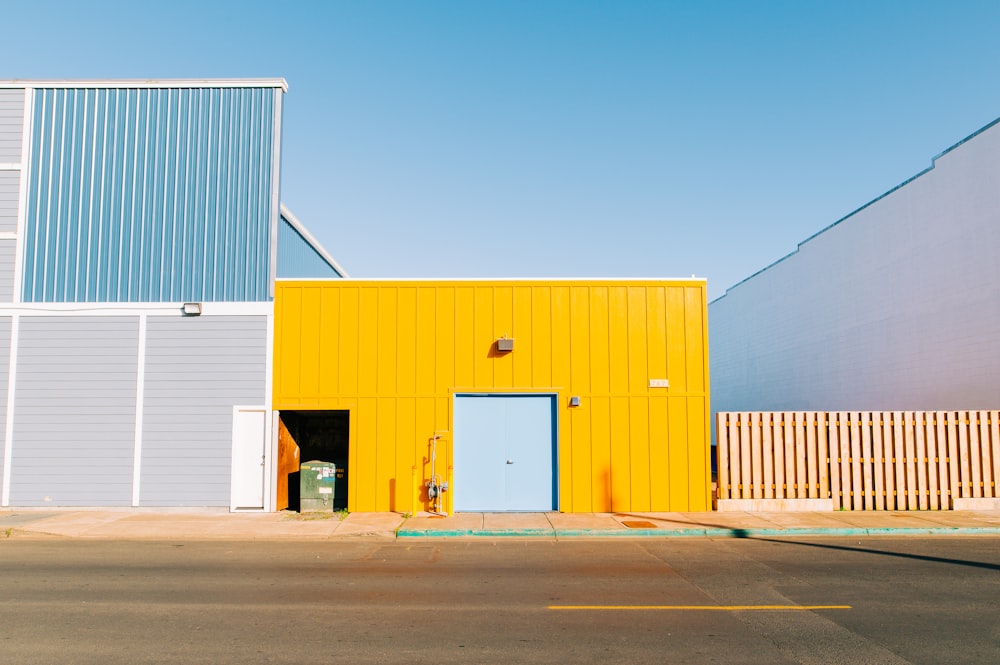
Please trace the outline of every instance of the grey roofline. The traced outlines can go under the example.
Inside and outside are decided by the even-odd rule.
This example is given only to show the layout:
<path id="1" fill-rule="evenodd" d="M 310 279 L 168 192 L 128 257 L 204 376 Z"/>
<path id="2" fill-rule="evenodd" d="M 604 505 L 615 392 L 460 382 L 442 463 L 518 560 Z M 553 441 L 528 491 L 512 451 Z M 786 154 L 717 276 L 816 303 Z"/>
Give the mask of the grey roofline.
<path id="1" fill-rule="evenodd" d="M 732 290 L 795 255 L 807 243 L 883 199 L 929 172 L 935 168 L 937 160 L 983 133 L 999 123 L 1000 117 L 991 122 L 954 144 L 932 158 L 931 165 L 887 191 L 798 243 L 796 249 L 729 287 L 723 295 L 713 300 L 709 304 L 719 301 L 727 295 Z"/>
<path id="2" fill-rule="evenodd" d="M 0 88 L 187 88 L 252 87 L 281 88 L 284 93 L 288 91 L 287 82 L 282 78 L 250 78 L 244 79 L 236 78 L 234 79 L 103 79 L 61 80 L 12 79 L 0 80 Z"/>
<path id="3" fill-rule="evenodd" d="M 347 273 L 298 219 L 294 215 L 284 204 L 280 204 L 280 216 L 285 219 L 314 250 L 343 278 L 350 277 Z"/>

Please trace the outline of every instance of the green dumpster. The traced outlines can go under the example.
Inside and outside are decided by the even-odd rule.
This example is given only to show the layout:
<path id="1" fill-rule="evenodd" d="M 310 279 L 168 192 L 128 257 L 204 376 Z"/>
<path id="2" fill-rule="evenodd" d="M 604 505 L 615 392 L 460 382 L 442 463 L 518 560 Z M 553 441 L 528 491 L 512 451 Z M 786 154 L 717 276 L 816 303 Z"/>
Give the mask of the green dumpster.
<path id="1" fill-rule="evenodd" d="M 315 460 L 300 464 L 300 512 L 332 512 L 334 503 L 334 493 L 336 481 L 336 467 L 335 463 Z"/>

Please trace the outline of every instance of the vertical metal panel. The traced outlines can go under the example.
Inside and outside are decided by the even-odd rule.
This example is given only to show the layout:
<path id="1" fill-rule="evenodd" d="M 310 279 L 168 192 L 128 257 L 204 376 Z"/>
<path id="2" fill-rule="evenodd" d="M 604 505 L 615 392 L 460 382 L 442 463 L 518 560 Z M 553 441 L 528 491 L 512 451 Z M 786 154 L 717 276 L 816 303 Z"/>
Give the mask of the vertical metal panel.
<path id="1" fill-rule="evenodd" d="M 12 233 L 16 231 L 21 171 L 13 170 L 0 170 L 0 232 Z"/>
<path id="2" fill-rule="evenodd" d="M 11 479 L 11 506 L 126 506 L 130 505 L 135 437 L 138 330 L 138 317 L 44 317 L 21 317 L 18 348 Z"/>
<path id="3" fill-rule="evenodd" d="M 233 405 L 263 404 L 265 398 L 267 319 L 262 316 L 226 316 L 221 317 L 174 318 L 150 317 L 147 324 L 140 506 L 229 506 L 231 459 L 233 443 Z"/>
<path id="4" fill-rule="evenodd" d="M 363 409 L 352 433 L 351 510 L 388 510 L 392 500 L 405 507 L 416 499 L 404 495 L 412 483 L 400 477 L 410 461 L 428 458 L 427 441 L 434 431 L 453 430 L 447 404 L 454 393 L 558 393 L 558 507 L 571 512 L 622 510 L 710 510 L 709 446 L 705 283 L 684 281 L 473 282 L 278 282 L 276 303 L 274 408 Z M 453 441 L 450 434 L 439 443 L 439 472 L 450 464 Z M 497 353 L 495 341 L 504 334 L 514 337 L 514 352 Z M 412 452 L 398 433 L 410 430 L 414 421 L 424 424 L 412 437 Z M 416 462 L 418 478 L 428 478 L 427 463 Z M 569 408 L 568 397 L 581 396 L 581 407 Z"/>
<path id="5" fill-rule="evenodd" d="M 13 292 L 15 276 L 16 240 L 10 239 L 0 239 L 0 303 L 4 302 L 9 303 L 13 301 Z"/>
<path id="6" fill-rule="evenodd" d="M 336 278 L 341 276 L 301 235 L 292 224 L 282 217 L 279 223 L 277 269 L 277 278 L 307 279 L 316 278 Z"/>
<path id="7" fill-rule="evenodd" d="M 24 89 L 0 89 L 0 163 L 20 163 L 21 161 L 24 103 Z"/>
<path id="8" fill-rule="evenodd" d="M 275 120 L 274 93 L 270 88 L 117 88 L 83 89 L 62 88 L 35 90 L 26 214 L 23 298 L 28 302 L 266 301 L 268 296 L 273 180 L 278 177 L 273 162 Z"/>

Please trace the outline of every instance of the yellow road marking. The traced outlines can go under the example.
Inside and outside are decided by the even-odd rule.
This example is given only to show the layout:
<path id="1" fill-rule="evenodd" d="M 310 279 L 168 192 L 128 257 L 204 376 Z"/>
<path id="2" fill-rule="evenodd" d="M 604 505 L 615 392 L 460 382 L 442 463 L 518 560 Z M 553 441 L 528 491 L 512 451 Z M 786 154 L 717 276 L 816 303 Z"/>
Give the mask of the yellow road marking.
<path id="1" fill-rule="evenodd" d="M 800 611 L 821 610 L 852 609 L 851 605 L 743 605 L 721 606 L 697 605 L 660 605 L 636 606 L 592 605 L 566 606 L 553 605 L 547 608 L 551 610 L 661 610 L 688 611 Z"/>

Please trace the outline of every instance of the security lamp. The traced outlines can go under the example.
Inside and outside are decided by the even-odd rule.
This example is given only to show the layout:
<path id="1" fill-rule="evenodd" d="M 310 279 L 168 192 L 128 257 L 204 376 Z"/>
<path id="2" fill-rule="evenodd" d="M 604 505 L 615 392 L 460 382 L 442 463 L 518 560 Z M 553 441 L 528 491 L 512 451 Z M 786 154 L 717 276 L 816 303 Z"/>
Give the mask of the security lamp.
<path id="1" fill-rule="evenodd" d="M 182 312 L 184 316 L 200 316 L 202 313 L 202 307 L 201 303 L 195 302 L 191 302 L 187 303 L 184 303 L 182 307 Z"/>

